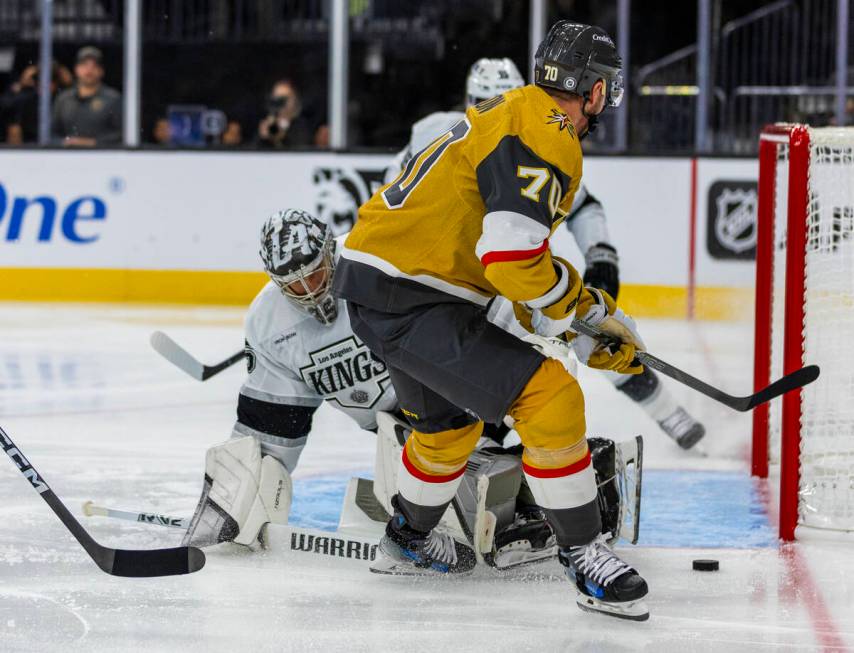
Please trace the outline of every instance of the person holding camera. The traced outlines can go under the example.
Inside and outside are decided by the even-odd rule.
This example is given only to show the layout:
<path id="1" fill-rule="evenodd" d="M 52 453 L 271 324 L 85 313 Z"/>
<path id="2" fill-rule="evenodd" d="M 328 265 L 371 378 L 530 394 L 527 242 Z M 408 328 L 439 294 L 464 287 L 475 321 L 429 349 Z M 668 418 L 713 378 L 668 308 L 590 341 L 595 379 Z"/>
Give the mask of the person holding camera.
<path id="1" fill-rule="evenodd" d="M 260 122 L 258 127 L 257 144 L 260 148 L 287 149 L 310 147 L 313 143 L 312 129 L 308 121 L 302 114 L 302 103 L 298 92 L 294 84 L 289 79 L 282 79 L 274 83 L 268 101 L 268 114 Z"/>
<path id="2" fill-rule="evenodd" d="M 38 140 L 39 66 L 31 64 L 25 67 L 20 76 L 0 102 L 4 105 L 8 115 L 6 127 L 6 142 L 11 145 L 20 145 L 26 143 L 34 143 Z M 72 85 L 73 79 L 69 70 L 64 66 L 54 61 L 52 65 L 50 91 L 52 98 L 58 92 Z"/>

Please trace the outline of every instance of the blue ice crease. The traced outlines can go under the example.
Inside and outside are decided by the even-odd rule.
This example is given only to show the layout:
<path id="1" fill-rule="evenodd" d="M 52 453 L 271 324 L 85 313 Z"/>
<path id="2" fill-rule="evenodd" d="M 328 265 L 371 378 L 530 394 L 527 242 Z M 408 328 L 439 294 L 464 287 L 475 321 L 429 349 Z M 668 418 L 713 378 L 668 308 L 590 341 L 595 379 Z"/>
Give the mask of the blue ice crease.
<path id="1" fill-rule="evenodd" d="M 776 535 L 769 522 L 766 511 L 750 477 L 739 472 L 708 472 L 669 470 L 644 470 L 639 546 L 715 548 L 759 548 L 776 546 Z M 290 520 L 294 525 L 334 531 L 337 526 L 349 476 L 325 476 L 294 480 L 294 497 Z M 367 472 L 362 477 L 371 477 Z"/>

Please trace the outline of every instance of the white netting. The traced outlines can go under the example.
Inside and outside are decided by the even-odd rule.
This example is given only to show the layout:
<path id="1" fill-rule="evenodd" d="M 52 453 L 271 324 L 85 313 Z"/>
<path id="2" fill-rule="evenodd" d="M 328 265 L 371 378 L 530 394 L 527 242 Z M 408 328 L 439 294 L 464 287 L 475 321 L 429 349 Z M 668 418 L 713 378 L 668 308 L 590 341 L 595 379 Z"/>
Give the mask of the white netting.
<path id="1" fill-rule="evenodd" d="M 788 173 L 788 143 L 779 143 L 777 147 L 777 161 L 775 171 L 775 189 L 773 275 L 771 346 L 771 370 L 770 377 L 772 381 L 781 377 L 783 373 L 783 339 L 784 331 L 786 248 Z M 773 464 L 779 464 L 781 453 L 781 423 L 782 401 L 778 399 L 771 403 L 769 410 L 769 461 Z"/>
<path id="2" fill-rule="evenodd" d="M 799 524 L 816 528 L 854 531 L 854 129 L 810 129 L 809 204 L 807 221 L 803 343 L 805 364 L 818 364 L 821 368 L 821 378 L 803 390 L 802 403 L 799 507 Z M 781 143 L 778 147 L 777 184 L 775 215 L 775 249 L 772 339 L 772 380 L 782 373 L 782 348 L 785 293 L 785 259 L 787 206 L 788 146 Z M 780 462 L 781 400 L 772 404 L 770 414 L 770 453 L 772 462 Z"/>

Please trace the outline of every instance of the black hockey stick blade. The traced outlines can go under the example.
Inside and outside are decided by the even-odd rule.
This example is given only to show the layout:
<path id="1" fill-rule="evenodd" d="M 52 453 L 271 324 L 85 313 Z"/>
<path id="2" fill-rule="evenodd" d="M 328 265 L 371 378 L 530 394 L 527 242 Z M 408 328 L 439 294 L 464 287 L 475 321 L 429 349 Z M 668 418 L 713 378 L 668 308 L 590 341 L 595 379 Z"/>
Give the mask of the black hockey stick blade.
<path id="1" fill-rule="evenodd" d="M 802 387 L 816 380 L 819 375 L 819 366 L 811 365 L 800 369 L 783 377 L 757 393 L 742 397 L 736 397 L 716 388 L 647 352 L 639 352 L 635 353 L 637 361 L 737 411 L 746 412 L 785 393 Z M 598 328 L 576 319 L 572 323 L 572 329 L 601 341 L 609 347 L 619 347 L 621 343 Z"/>
<path id="2" fill-rule="evenodd" d="M 790 391 L 798 389 L 816 380 L 819 375 L 819 366 L 811 365 L 800 369 L 781 378 L 762 390 L 754 394 L 741 397 L 734 396 L 724 392 L 669 364 L 646 352 L 637 352 L 636 359 L 643 364 L 652 368 L 733 409 L 742 412 L 747 412 Z"/>
<path id="3" fill-rule="evenodd" d="M 247 355 L 243 349 L 223 361 L 211 366 L 205 365 L 198 360 L 166 334 L 160 331 L 154 331 L 150 337 L 150 344 L 160 355 L 193 378 L 199 381 L 205 381 L 243 359 Z"/>
<path id="4" fill-rule="evenodd" d="M 749 410 L 767 402 L 790 391 L 803 387 L 817 380 L 820 374 L 820 368 L 816 365 L 808 365 L 793 372 L 779 379 L 764 389 L 751 396 L 749 406 L 742 410 Z"/>
<path id="5" fill-rule="evenodd" d="M 204 553 L 196 547 L 177 547 L 168 549 L 146 550 L 116 550 L 110 574 L 117 576 L 130 577 L 150 577 L 188 574 L 202 569 L 206 561 Z"/>
<path id="6" fill-rule="evenodd" d="M 180 575 L 196 572 L 205 566 L 205 554 L 200 549 L 193 547 L 182 547 L 147 550 L 133 550 L 115 549 L 104 546 L 95 541 L 70 512 L 3 429 L 0 427 L 0 444 L 5 452 L 20 471 L 101 570 L 114 576 L 131 577 L 154 577 Z"/>

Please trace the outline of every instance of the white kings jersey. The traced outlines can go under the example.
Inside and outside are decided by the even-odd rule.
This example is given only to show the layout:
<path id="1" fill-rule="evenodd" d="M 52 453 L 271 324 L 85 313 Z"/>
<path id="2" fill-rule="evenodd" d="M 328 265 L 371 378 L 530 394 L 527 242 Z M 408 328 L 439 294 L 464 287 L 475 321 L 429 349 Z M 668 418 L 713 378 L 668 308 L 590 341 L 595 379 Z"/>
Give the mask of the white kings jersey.
<path id="1" fill-rule="evenodd" d="M 315 408 L 325 401 L 350 416 L 364 429 L 376 429 L 376 411 L 394 411 L 397 406 L 397 400 L 385 365 L 353 334 L 344 300 L 338 300 L 338 316 L 332 325 L 326 327 L 291 303 L 271 280 L 261 291 L 252 303 L 245 321 L 245 331 L 250 372 L 240 391 L 242 395 L 267 403 Z"/>

